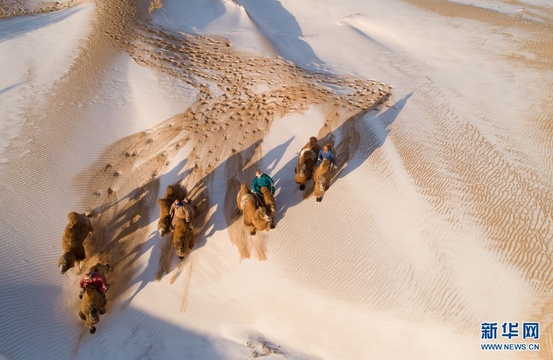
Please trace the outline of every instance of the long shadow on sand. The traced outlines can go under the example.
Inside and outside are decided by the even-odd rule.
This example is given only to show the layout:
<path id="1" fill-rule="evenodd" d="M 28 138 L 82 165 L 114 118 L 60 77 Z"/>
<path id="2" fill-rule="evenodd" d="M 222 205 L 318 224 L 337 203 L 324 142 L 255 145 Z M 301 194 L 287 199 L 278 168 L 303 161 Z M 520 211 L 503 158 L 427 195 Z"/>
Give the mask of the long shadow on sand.
<path id="1" fill-rule="evenodd" d="M 345 122 L 342 126 L 338 127 L 331 135 L 335 135 L 336 146 L 338 154 L 338 162 L 339 170 L 332 182 L 344 177 L 356 169 L 360 164 L 364 163 L 375 150 L 383 145 L 390 131 L 390 127 L 404 107 L 412 94 L 412 92 L 396 102 L 386 110 L 380 113 L 376 113 L 364 114 L 359 117 L 354 117 Z M 355 157 L 360 161 L 350 162 Z"/>
<path id="2" fill-rule="evenodd" d="M 23 35 L 26 33 L 44 28 L 62 21 L 83 10 L 82 8 L 74 7 L 64 10 L 30 16 L 19 16 L 15 18 L 5 19 L 0 23 L 0 43 Z"/>
<path id="3" fill-rule="evenodd" d="M 60 287 L 25 282 L 17 284 L 3 284 L 0 300 L 3 309 L 10 309 L 2 313 L 2 322 L 0 322 L 0 357 L 4 356 L 11 359 L 93 359 L 105 358 L 120 359 L 136 359 L 145 358 L 168 359 L 184 358 L 199 359 L 220 359 L 221 355 L 208 337 L 168 322 L 132 307 L 122 308 L 113 303 L 108 292 L 107 312 L 101 316 L 100 321 L 96 326 L 97 332 L 91 335 L 83 322 L 78 319 L 80 304 L 78 296 L 78 288 L 61 291 Z"/>
<path id="4" fill-rule="evenodd" d="M 301 39 L 303 35 L 302 29 L 293 15 L 284 7 L 280 1 L 272 0 L 261 1 L 241 0 L 235 1 L 243 6 L 249 16 L 263 34 L 275 47 L 284 57 L 292 61 L 297 65 L 306 69 L 323 71 L 325 67 L 324 63 L 319 59 L 309 44 Z"/>

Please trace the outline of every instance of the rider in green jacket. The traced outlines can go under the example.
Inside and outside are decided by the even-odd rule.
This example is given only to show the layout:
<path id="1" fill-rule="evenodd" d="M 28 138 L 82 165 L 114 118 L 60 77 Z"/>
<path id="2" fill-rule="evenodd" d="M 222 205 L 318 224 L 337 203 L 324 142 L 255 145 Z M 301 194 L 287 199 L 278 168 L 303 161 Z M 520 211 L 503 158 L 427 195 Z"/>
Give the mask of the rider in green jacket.
<path id="1" fill-rule="evenodd" d="M 274 182 L 272 178 L 268 175 L 264 173 L 263 174 L 261 170 L 257 170 L 256 173 L 256 177 L 253 179 L 252 184 L 252 192 L 258 196 L 262 197 L 261 191 L 261 187 L 268 187 L 273 195 L 275 192 Z"/>

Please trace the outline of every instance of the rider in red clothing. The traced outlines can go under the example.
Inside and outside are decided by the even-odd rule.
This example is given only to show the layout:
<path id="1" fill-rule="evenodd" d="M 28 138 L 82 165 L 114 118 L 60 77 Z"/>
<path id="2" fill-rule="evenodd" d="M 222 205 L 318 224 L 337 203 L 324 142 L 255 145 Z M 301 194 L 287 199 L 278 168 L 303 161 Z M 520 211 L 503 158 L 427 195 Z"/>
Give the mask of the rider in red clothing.
<path id="1" fill-rule="evenodd" d="M 109 284 L 107 282 L 105 278 L 101 273 L 97 272 L 92 272 L 84 274 L 79 283 L 81 290 L 80 295 L 79 293 L 79 298 L 83 298 L 82 297 L 84 293 L 84 288 L 88 286 L 92 286 L 103 295 L 105 296 L 105 294 L 109 288 Z"/>

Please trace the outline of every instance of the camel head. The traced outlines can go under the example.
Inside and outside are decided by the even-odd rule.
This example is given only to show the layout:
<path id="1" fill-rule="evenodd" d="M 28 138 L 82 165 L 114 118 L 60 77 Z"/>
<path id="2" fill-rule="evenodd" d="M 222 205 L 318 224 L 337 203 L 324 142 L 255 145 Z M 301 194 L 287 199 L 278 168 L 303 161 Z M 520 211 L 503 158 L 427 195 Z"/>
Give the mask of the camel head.
<path id="1" fill-rule="evenodd" d="M 96 328 L 94 325 L 98 323 L 100 320 L 100 313 L 101 313 L 97 306 L 94 304 L 89 304 L 86 308 L 86 312 L 84 315 L 86 320 L 86 324 L 89 330 L 90 334 L 94 334 L 96 332 Z"/>
<path id="2" fill-rule="evenodd" d="M 270 228 L 271 223 L 271 219 L 267 212 L 265 208 L 258 208 L 255 213 L 255 216 L 260 220 L 261 224 L 258 223 L 256 226 L 259 230 L 269 230 Z"/>
<path id="3" fill-rule="evenodd" d="M 270 217 L 265 209 L 261 209 L 262 211 L 261 218 L 265 221 L 269 221 L 271 220 Z"/>
<path id="4" fill-rule="evenodd" d="M 267 215 L 271 218 L 275 216 L 276 214 L 276 205 L 274 201 L 272 202 L 267 202 L 266 207 L 267 205 L 266 209 L 268 210 Z"/>
<path id="5" fill-rule="evenodd" d="M 180 260 L 182 260 L 189 254 L 194 241 L 194 234 L 190 224 L 183 220 L 177 223 L 173 235 L 173 246 L 177 255 Z"/>
<path id="6" fill-rule="evenodd" d="M 71 212 L 69 213 L 68 213 L 67 217 L 69 221 L 70 226 L 72 226 L 78 222 L 80 220 L 81 216 L 79 213 L 75 212 Z"/>
<path id="7" fill-rule="evenodd" d="M 190 250 L 191 244 L 187 241 L 189 233 L 187 235 L 182 237 L 175 243 L 174 248 L 175 246 L 175 251 L 179 260 L 183 260 L 190 252 Z"/>
<path id="8" fill-rule="evenodd" d="M 307 175 L 307 167 L 305 162 L 303 162 L 302 164 L 301 162 L 299 169 L 299 173 L 301 177 L 306 177 Z"/>
<path id="9" fill-rule="evenodd" d="M 179 259 L 179 260 L 183 260 L 187 254 L 188 247 L 183 238 L 182 240 L 178 242 L 177 246 L 175 247 L 176 253 Z"/>
<path id="10" fill-rule="evenodd" d="M 318 185 L 319 191 L 323 192 L 325 191 L 326 183 L 326 177 L 322 176 L 319 178 Z"/>
<path id="11" fill-rule="evenodd" d="M 170 216 L 165 216 L 167 217 L 161 218 L 159 219 L 158 224 L 158 230 L 160 237 L 162 237 L 170 231 Z"/>
<path id="12" fill-rule="evenodd" d="M 60 272 L 62 275 L 66 273 L 70 268 L 74 267 L 76 259 L 75 256 L 76 255 L 72 252 L 66 252 L 66 253 L 62 255 L 58 261 L 58 265 Z"/>
<path id="13" fill-rule="evenodd" d="M 87 310 L 86 314 L 89 320 L 90 324 L 96 324 L 98 323 L 100 319 L 99 314 L 100 314 L 99 310 L 95 304 L 89 304 L 86 309 L 88 309 Z"/>
<path id="14" fill-rule="evenodd" d="M 317 202 L 320 202 L 325 191 L 327 182 L 327 179 L 325 175 L 319 175 L 316 179 L 314 190 L 314 194 Z"/>

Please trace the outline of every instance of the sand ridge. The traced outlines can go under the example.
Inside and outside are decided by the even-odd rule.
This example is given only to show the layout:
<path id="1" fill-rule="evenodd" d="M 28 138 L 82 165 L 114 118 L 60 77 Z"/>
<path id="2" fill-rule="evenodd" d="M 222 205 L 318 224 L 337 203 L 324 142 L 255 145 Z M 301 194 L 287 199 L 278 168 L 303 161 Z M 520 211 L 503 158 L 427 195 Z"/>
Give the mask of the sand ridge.
<path id="1" fill-rule="evenodd" d="M 115 267 L 109 281 L 113 284 L 108 295 L 108 312 L 114 301 L 120 297 L 136 274 L 136 259 L 145 248 L 153 245 L 157 236 L 147 232 L 148 225 L 156 219 L 156 201 L 163 191 L 160 183 L 179 182 L 187 189 L 193 202 L 200 210 L 197 231 L 198 245 L 207 242 L 205 227 L 213 213 L 207 210 L 213 206 L 208 189 L 213 186 L 215 173 L 225 174 L 230 198 L 234 198 L 241 181 L 249 182 L 262 155 L 260 146 L 273 121 L 285 115 L 314 107 L 320 109 L 327 116 L 323 127 L 306 136 L 316 135 L 321 139 L 332 138 L 332 131 L 351 120 L 356 119 L 390 100 L 392 88 L 378 81 L 306 71 L 281 58 L 264 58 L 235 51 L 229 41 L 218 36 L 194 35 L 171 32 L 149 24 L 146 9 L 137 9 L 132 1 L 96 1 L 96 17 L 92 32 L 70 72 L 58 85 L 50 104 L 68 104 L 51 108 L 53 118 L 58 113 L 79 115 L 70 105 L 80 99 L 85 99 L 98 88 L 101 70 L 121 52 L 129 54 L 137 63 L 184 80 L 197 90 L 197 100 L 180 114 L 151 129 L 122 139 L 105 150 L 94 167 L 85 171 L 75 182 L 87 184 L 82 206 L 90 211 L 95 232 L 92 241 L 87 243 L 87 249 L 93 256 L 85 263 L 84 269 L 98 261 L 108 262 Z M 229 236 L 243 259 L 251 256 L 252 250 L 261 261 L 268 258 L 262 234 L 251 239 L 238 221 L 227 217 Z M 169 240 L 164 238 L 157 276 L 158 280 L 174 266 L 175 262 Z M 180 176 L 172 179 L 163 178 L 166 169 L 181 150 L 192 149 L 180 166 Z M 233 201 L 225 201 L 223 208 L 226 216 L 234 211 Z M 346 148 L 355 147 L 357 134 L 343 144 Z M 339 161 L 346 162 L 348 156 L 346 151 Z M 33 12 L 53 11 L 47 7 Z"/>

